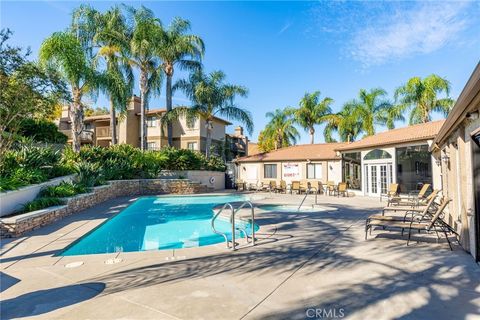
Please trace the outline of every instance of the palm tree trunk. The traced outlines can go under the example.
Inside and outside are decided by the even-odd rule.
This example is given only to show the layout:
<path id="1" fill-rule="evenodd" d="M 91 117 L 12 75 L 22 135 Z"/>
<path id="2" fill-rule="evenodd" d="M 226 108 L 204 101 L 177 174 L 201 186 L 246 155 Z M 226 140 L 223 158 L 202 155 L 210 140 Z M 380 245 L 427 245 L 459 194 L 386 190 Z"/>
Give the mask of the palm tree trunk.
<path id="1" fill-rule="evenodd" d="M 116 145 L 117 143 L 116 121 L 116 115 L 114 103 L 112 97 L 110 100 L 110 119 L 111 139 L 111 145 Z"/>
<path id="2" fill-rule="evenodd" d="M 146 72 L 142 71 L 141 70 L 140 81 L 140 102 L 141 116 L 140 123 L 141 121 L 140 128 L 140 146 L 141 150 L 146 150 L 146 119 L 145 115 L 146 111 L 146 103 L 145 103 L 147 84 L 147 76 Z"/>
<path id="3" fill-rule="evenodd" d="M 70 115 L 72 135 L 72 145 L 73 151 L 78 153 L 80 151 L 81 143 L 81 134 L 83 130 L 83 107 L 81 103 L 81 95 L 79 90 L 74 90 L 73 95 L 73 101 L 70 107 Z"/>
<path id="4" fill-rule="evenodd" d="M 314 144 L 314 138 L 315 130 L 312 126 L 309 130 L 310 134 L 310 144 Z"/>
<path id="5" fill-rule="evenodd" d="M 167 74 L 166 85 L 166 108 L 167 112 L 172 110 L 172 75 Z M 173 146 L 173 132 L 172 123 L 170 122 L 168 123 L 167 124 L 167 132 L 168 144 L 170 147 Z"/>
<path id="6" fill-rule="evenodd" d="M 212 121 L 208 120 L 206 122 L 206 149 L 205 154 L 207 159 L 211 158 L 210 157 L 210 151 L 212 136 L 211 138 L 212 128 L 211 122 Z"/>

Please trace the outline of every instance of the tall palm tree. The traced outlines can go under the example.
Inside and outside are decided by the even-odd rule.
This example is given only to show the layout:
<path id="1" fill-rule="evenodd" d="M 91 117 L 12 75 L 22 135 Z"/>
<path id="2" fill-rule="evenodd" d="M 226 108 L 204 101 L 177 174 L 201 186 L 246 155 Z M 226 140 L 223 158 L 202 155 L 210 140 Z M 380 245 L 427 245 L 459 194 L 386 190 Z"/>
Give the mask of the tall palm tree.
<path id="1" fill-rule="evenodd" d="M 375 124 L 385 125 L 387 122 L 388 112 L 393 106 L 389 101 L 385 99 L 386 91 L 380 88 L 374 88 L 369 91 L 362 89 L 360 90 L 358 98 L 346 103 L 347 108 L 351 108 L 352 115 L 358 118 L 362 124 L 362 130 L 366 136 L 375 135 Z"/>
<path id="2" fill-rule="evenodd" d="M 124 16 L 119 6 L 115 6 L 100 16 L 98 24 L 98 29 L 95 36 L 95 42 L 99 49 L 96 56 L 105 59 L 107 79 L 104 88 L 109 97 L 110 103 L 110 113 L 111 145 L 117 144 L 116 120 L 116 109 L 122 113 L 126 111 L 128 102 L 133 92 L 133 84 L 134 78 L 129 62 L 129 35 L 132 30 L 129 30 Z"/>
<path id="3" fill-rule="evenodd" d="M 353 107 L 350 105 L 345 105 L 340 112 L 329 115 L 326 120 L 327 124 L 324 130 L 324 137 L 326 142 L 337 142 L 333 137 L 333 132 L 337 132 L 341 142 L 350 142 L 356 140 L 362 130 L 362 123 L 359 118 L 353 115 Z"/>
<path id="4" fill-rule="evenodd" d="M 237 85 L 225 83 L 225 74 L 220 71 L 214 71 L 208 74 L 204 74 L 201 70 L 191 74 L 188 80 L 183 79 L 176 82 L 172 90 L 182 90 L 194 104 L 190 107 L 177 107 L 166 113 L 162 118 L 162 124 L 168 124 L 182 116 L 186 116 L 187 122 L 191 124 L 198 118 L 205 119 L 206 137 L 206 157 L 210 158 L 210 150 L 212 139 L 213 121 L 218 116 L 231 120 L 239 121 L 245 125 L 250 134 L 253 130 L 253 121 L 250 112 L 238 106 L 235 102 L 235 97 L 246 97 L 248 92 L 245 87 Z"/>
<path id="5" fill-rule="evenodd" d="M 204 44 L 202 39 L 196 35 L 186 34 L 190 27 L 190 22 L 176 17 L 172 22 L 168 29 L 166 29 L 162 35 L 161 42 L 158 48 L 157 53 L 162 61 L 162 68 L 166 76 L 166 108 L 167 112 L 172 110 L 172 80 L 175 66 L 177 66 L 182 70 L 196 71 L 202 67 L 200 61 L 204 53 Z M 168 122 L 167 127 L 168 142 L 171 147 L 173 143 L 172 136 L 172 124 Z"/>
<path id="6" fill-rule="evenodd" d="M 141 141 L 140 145 L 142 150 L 146 150 L 146 112 L 148 109 L 148 101 L 151 95 L 160 95 L 162 79 L 161 67 L 161 62 L 157 54 L 159 45 L 161 43 L 163 31 L 160 20 L 156 18 L 151 10 L 142 6 L 137 9 L 131 7 L 127 7 L 132 23 L 130 27 L 132 31 L 129 41 L 129 46 L 128 50 L 130 55 L 129 64 L 139 70 L 140 76 L 139 83 L 140 91 L 141 123 L 140 131 Z"/>
<path id="7" fill-rule="evenodd" d="M 317 91 L 310 94 L 306 93 L 300 102 L 298 109 L 291 109 L 295 122 L 309 132 L 310 136 L 310 143 L 314 144 L 315 125 L 318 125 L 326 122 L 328 117 L 332 113 L 330 106 L 333 102 L 333 99 L 326 97 L 320 101 L 320 91 Z"/>
<path id="8" fill-rule="evenodd" d="M 297 140 L 300 136 L 297 130 L 294 126 L 294 120 L 291 116 L 291 112 L 287 109 L 277 109 L 273 112 L 266 113 L 266 117 L 270 119 L 264 130 L 262 132 L 265 139 L 270 139 L 274 140 L 274 145 L 276 151 L 279 148 L 289 146 L 293 144 L 296 144 Z"/>
<path id="9" fill-rule="evenodd" d="M 83 130 L 83 123 L 84 113 L 82 99 L 87 94 L 94 95 L 105 80 L 105 77 L 100 73 L 96 71 L 92 52 L 93 52 L 92 44 L 94 32 L 94 25 L 90 22 L 95 20 L 98 13 L 94 11 L 89 11 L 89 17 L 85 20 L 78 17 L 85 17 L 78 13 L 86 8 L 81 7 L 74 12 L 71 27 L 66 31 L 53 33 L 51 36 L 44 40 L 40 48 L 39 55 L 39 60 L 41 64 L 48 65 L 58 70 L 69 86 L 71 95 L 71 102 L 69 106 L 69 112 L 72 125 L 72 147 L 75 152 L 79 152 L 81 143 L 80 136 Z"/>
<path id="10" fill-rule="evenodd" d="M 410 124 L 423 123 L 431 121 L 431 116 L 432 112 L 441 112 L 446 117 L 454 104 L 454 100 L 449 98 L 450 84 L 447 80 L 435 74 L 432 74 L 423 79 L 419 77 L 414 77 L 408 80 L 407 83 L 396 89 L 395 95 L 395 99 L 399 104 L 399 108 L 403 109 L 403 110 L 411 108 L 411 111 L 409 120 Z M 441 99 L 437 96 L 442 93 L 445 93 L 446 97 Z"/>

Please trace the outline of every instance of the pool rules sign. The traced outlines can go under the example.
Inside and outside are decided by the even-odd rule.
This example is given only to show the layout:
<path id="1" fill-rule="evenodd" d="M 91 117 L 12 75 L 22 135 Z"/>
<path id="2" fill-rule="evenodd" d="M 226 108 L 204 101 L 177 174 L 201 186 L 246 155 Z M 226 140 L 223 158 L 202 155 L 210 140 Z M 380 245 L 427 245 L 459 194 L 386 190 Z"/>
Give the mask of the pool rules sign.
<path id="1" fill-rule="evenodd" d="M 292 180 L 299 179 L 300 175 L 300 168 L 298 163 L 284 163 L 283 166 L 283 178 L 285 179 Z"/>

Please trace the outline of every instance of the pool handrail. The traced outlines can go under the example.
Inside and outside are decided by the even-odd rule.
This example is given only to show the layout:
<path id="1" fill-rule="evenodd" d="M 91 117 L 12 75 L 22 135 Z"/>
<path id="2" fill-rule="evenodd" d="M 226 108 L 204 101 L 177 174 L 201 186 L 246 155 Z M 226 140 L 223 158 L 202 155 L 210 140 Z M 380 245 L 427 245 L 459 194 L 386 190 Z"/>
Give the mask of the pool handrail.
<path id="1" fill-rule="evenodd" d="M 236 249 L 235 234 L 235 230 L 243 231 L 245 235 L 248 243 L 249 237 L 245 230 L 240 229 L 235 227 L 235 213 L 242 209 L 247 205 L 251 208 L 252 232 L 252 246 L 255 246 L 255 221 L 254 208 L 253 204 L 249 201 L 244 201 L 235 209 L 233 204 L 229 202 L 225 203 L 219 211 L 212 217 L 211 224 L 212 229 L 214 233 L 218 234 L 223 236 L 226 242 L 228 250 L 230 248 L 228 238 L 226 234 L 218 231 L 215 228 L 215 221 L 220 214 L 228 207 L 231 211 L 230 217 L 230 221 L 232 225 L 232 250 L 235 251 Z"/>

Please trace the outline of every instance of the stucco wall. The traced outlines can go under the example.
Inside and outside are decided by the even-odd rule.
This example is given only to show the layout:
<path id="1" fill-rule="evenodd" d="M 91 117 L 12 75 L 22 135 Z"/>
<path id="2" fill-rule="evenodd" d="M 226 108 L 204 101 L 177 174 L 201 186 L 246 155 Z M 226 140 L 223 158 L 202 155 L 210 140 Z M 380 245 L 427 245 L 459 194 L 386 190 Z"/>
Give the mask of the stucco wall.
<path id="1" fill-rule="evenodd" d="M 64 181 L 71 181 L 75 175 L 68 175 L 70 176 L 59 177 L 42 183 L 24 187 L 19 189 L 0 193 L 0 217 L 10 214 L 17 211 L 21 210 L 24 204 L 35 199 L 41 190 L 44 187 L 57 185 Z"/>

